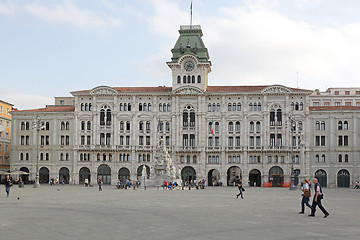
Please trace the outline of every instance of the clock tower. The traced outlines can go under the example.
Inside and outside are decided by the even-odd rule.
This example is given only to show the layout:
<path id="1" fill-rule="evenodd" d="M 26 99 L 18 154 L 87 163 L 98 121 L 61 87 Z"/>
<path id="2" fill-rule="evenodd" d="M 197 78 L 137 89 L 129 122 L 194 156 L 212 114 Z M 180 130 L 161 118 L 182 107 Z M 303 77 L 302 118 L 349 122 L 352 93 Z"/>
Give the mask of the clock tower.
<path id="1" fill-rule="evenodd" d="M 208 84 L 208 74 L 211 70 L 211 63 L 209 60 L 209 56 L 208 51 L 202 40 L 202 31 L 200 25 L 188 25 L 186 26 L 181 26 L 179 31 L 180 35 L 173 49 L 171 50 L 172 54 L 171 62 L 167 62 L 167 65 L 172 69 L 172 86 L 174 91 L 184 87 L 191 87 L 205 92 Z"/>

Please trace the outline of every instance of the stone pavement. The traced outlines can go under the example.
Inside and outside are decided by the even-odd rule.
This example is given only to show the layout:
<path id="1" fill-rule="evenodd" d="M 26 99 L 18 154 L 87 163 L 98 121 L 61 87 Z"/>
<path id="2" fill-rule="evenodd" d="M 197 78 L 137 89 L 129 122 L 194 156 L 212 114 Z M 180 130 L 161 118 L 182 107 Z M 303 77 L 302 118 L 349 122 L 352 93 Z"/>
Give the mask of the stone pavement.
<path id="1" fill-rule="evenodd" d="M 119 190 L 111 186 L 104 186 L 102 192 L 97 191 L 97 187 L 89 188 L 69 185 L 61 186 L 53 186 L 43 185 L 38 189 L 33 189 L 31 185 L 26 185 L 24 189 L 20 189 L 16 186 L 12 187 L 10 196 L 7 200 L 3 187 L 0 193 L 0 240 L 11 239 L 15 240 L 26 239 L 54 240 L 61 239 L 84 239 L 88 240 L 97 239 L 105 240 L 110 239 L 208 239 L 325 239 L 360 239 L 360 191 L 352 189 L 324 189 L 325 198 L 323 204 L 330 214 L 325 220 L 319 209 L 315 218 L 308 217 L 309 211 L 307 207 L 305 216 L 298 214 L 300 207 L 300 191 L 291 191 L 281 188 L 246 188 L 245 199 L 236 199 L 237 188 L 229 187 L 209 187 L 204 190 L 185 190 L 171 191 L 151 189 L 146 190 Z"/>

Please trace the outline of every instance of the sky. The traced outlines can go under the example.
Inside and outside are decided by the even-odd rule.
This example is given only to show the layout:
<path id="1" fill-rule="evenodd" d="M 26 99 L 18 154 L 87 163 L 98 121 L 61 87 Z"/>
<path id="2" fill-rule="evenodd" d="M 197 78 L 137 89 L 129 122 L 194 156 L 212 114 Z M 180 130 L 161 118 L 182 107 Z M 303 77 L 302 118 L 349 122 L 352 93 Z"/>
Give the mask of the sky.
<path id="1" fill-rule="evenodd" d="M 102 86 L 120 87 L 125 86 L 171 86 L 171 70 L 165 63 L 171 60 L 171 51 L 179 35 L 179 27 L 190 23 L 190 0 L 0 0 L 0 99 L 13 104 L 17 109 L 29 109 L 54 104 L 54 97 L 71 96 L 70 92 Z M 334 0 L 193 0 L 193 25 L 201 25 L 204 36 L 203 41 L 208 49 L 213 70 L 209 75 L 209 85 L 262 85 L 281 84 L 285 86 L 324 91 L 330 87 L 360 87 L 360 1 L 356 0 L 339 1 Z"/>

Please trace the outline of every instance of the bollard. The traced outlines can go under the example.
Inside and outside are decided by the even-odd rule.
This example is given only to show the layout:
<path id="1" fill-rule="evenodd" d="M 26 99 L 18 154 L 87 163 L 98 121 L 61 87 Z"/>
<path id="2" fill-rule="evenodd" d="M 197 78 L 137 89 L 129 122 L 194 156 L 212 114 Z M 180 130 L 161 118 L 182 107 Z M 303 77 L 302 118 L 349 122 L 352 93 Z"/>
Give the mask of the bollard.
<path id="1" fill-rule="evenodd" d="M 133 189 L 134 191 L 136 189 L 134 184 Z"/>
<path id="2" fill-rule="evenodd" d="M 146 186 L 144 186 L 145 189 L 143 190 L 146 190 Z"/>
<path id="3" fill-rule="evenodd" d="M 182 190 L 184 190 L 184 186 L 182 186 Z"/>
<path id="4" fill-rule="evenodd" d="M 191 190 L 191 187 L 189 185 L 189 190 Z"/>

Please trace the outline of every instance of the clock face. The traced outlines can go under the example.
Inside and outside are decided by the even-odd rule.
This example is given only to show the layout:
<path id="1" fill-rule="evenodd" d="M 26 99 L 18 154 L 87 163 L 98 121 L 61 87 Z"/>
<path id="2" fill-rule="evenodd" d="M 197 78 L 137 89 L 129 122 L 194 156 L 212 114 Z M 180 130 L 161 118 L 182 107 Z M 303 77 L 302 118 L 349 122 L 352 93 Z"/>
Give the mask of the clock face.
<path id="1" fill-rule="evenodd" d="M 193 70 L 194 70 L 195 66 L 194 62 L 190 60 L 189 60 L 185 62 L 184 65 L 184 69 L 189 72 Z"/>

